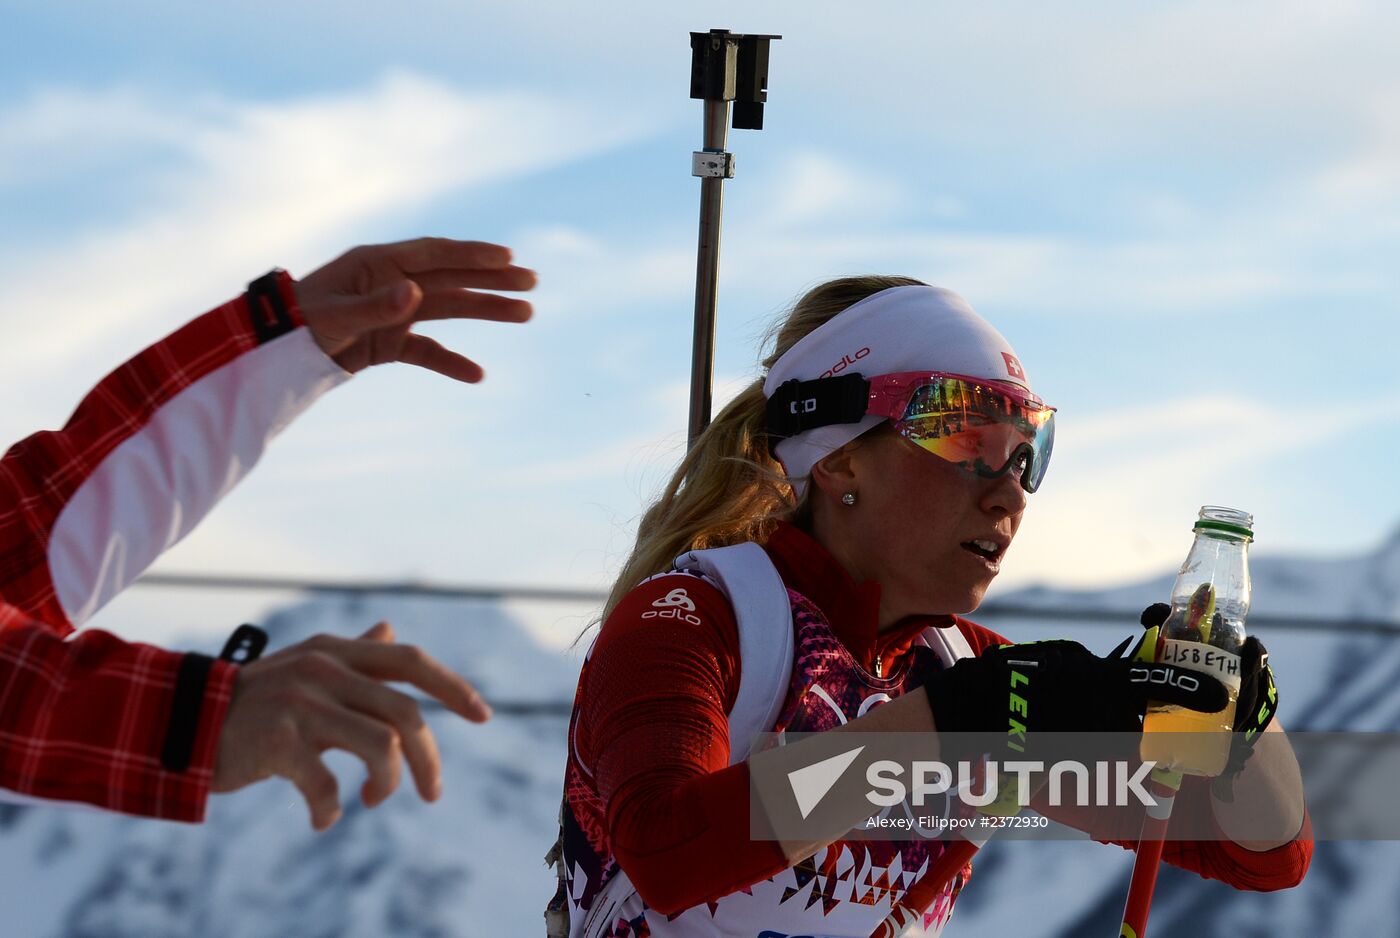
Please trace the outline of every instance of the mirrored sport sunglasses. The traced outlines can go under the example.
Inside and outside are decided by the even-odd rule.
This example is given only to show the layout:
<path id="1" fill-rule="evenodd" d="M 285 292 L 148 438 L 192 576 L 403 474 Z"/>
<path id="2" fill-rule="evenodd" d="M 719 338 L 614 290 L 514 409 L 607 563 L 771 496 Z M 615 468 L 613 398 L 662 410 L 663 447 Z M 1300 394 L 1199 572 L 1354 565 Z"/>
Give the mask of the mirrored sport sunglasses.
<path id="1" fill-rule="evenodd" d="M 1053 448 L 1055 408 L 1045 405 L 1036 395 L 1016 385 L 941 372 L 905 372 L 865 378 L 857 373 L 809 381 L 790 380 L 781 385 L 767 403 L 769 435 L 780 440 L 819 426 L 856 422 L 869 414 L 889 419 L 897 433 L 936 456 L 983 477 L 994 478 L 1018 470 L 1021 487 L 1035 493 L 1044 478 Z"/>

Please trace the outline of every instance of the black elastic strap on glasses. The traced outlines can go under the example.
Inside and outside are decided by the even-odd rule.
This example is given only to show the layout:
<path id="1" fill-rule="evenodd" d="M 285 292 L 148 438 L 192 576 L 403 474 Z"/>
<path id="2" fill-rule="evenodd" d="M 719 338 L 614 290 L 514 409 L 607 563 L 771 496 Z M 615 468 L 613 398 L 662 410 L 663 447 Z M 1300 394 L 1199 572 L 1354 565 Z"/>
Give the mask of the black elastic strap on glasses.
<path id="1" fill-rule="evenodd" d="M 769 436 L 775 439 L 789 438 L 805 431 L 824 426 L 859 422 L 866 414 L 869 402 L 870 384 L 859 373 L 851 373 L 833 377 L 803 381 L 794 378 L 780 385 L 766 405 L 766 417 Z"/>

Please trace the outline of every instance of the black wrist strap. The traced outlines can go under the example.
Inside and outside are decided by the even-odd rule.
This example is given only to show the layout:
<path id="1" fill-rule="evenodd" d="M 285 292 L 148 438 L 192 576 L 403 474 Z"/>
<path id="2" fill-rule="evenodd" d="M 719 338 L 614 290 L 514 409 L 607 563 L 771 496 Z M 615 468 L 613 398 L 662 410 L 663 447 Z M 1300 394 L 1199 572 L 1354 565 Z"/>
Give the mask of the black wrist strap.
<path id="1" fill-rule="evenodd" d="M 246 664 L 259 658 L 267 644 L 268 637 L 265 631 L 252 624 L 244 623 L 234 631 L 224 645 L 218 658 L 237 664 Z"/>
<path id="2" fill-rule="evenodd" d="M 284 290 L 290 291 L 291 279 L 285 270 L 275 269 L 249 283 L 246 295 L 250 321 L 260 345 L 296 329 L 296 325 L 290 309 L 289 299 Z"/>
<path id="3" fill-rule="evenodd" d="M 214 659 L 198 653 L 186 653 L 179 666 L 161 759 L 162 766 L 170 772 L 182 772 L 188 769 L 191 761 L 206 687 Z"/>
<path id="4" fill-rule="evenodd" d="M 171 772 L 186 772 L 191 762 L 208 680 L 215 659 L 196 653 L 188 653 L 183 658 L 178 669 L 166 734 L 161 755 L 162 767 Z M 250 624 L 243 624 L 236 629 L 225 644 L 218 659 L 241 665 L 257 659 L 267 645 L 267 635 L 263 630 Z"/>

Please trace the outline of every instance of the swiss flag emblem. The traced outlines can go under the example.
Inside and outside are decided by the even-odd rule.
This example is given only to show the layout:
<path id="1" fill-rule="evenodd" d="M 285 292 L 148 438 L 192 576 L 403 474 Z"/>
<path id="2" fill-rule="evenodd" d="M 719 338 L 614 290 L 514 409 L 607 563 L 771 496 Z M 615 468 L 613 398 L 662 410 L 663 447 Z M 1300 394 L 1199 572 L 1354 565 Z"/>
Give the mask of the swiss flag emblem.
<path id="1" fill-rule="evenodd" d="M 1010 377 L 1023 381 L 1025 380 L 1025 374 L 1021 365 L 1017 357 L 1007 352 L 1001 352 L 1002 356 L 1005 362 L 1008 373 Z"/>

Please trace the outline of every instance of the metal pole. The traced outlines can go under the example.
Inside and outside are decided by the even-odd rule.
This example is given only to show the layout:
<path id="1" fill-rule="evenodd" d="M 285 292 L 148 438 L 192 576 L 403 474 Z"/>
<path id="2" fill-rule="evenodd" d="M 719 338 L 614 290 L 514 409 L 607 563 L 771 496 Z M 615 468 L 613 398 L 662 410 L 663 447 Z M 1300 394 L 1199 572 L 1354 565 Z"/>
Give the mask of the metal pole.
<path id="1" fill-rule="evenodd" d="M 716 317 L 724 175 L 702 176 L 697 259 L 690 404 L 688 441 L 692 446 L 709 422 L 711 413 Z M 730 119 L 730 102 L 726 100 L 704 100 L 704 154 L 714 154 L 719 162 L 726 162 L 727 136 Z"/>
<path id="2" fill-rule="evenodd" d="M 1145 938 L 1151 903 L 1159 870 L 1174 800 L 1182 779 L 1179 773 L 1158 769 L 1152 775 L 1151 794 L 1157 805 L 1147 809 L 1138 843 L 1122 922 L 1120 926 L 1119 938 Z"/>
<path id="3" fill-rule="evenodd" d="M 692 175 L 701 177 L 701 203 L 698 240 L 688 441 L 693 446 L 710 422 L 712 394 L 723 189 L 723 180 L 734 177 L 733 157 L 727 150 L 727 136 L 731 123 L 737 129 L 762 129 L 770 43 L 777 35 L 734 34 L 724 29 L 713 29 L 705 33 L 690 33 L 692 57 L 690 97 L 703 100 L 703 149 L 692 153 Z"/>

